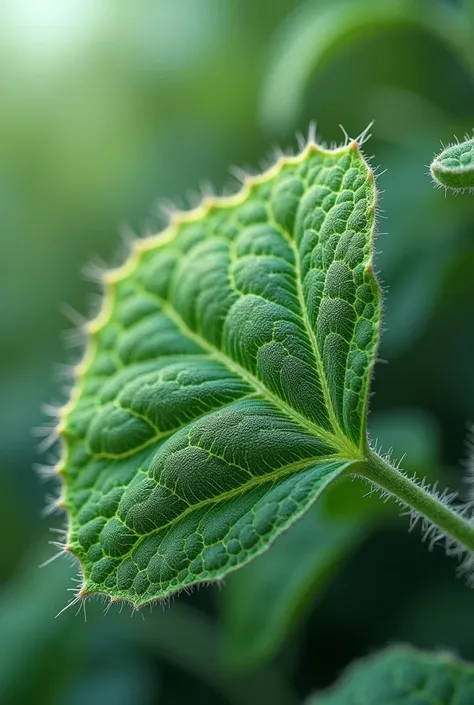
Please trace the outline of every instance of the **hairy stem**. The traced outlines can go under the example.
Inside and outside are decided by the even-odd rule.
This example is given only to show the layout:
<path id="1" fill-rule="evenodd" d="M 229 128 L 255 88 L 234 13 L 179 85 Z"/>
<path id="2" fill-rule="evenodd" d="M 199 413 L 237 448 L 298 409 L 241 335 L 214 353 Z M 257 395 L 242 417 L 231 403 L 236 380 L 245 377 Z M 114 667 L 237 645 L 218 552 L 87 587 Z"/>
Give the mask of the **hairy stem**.
<path id="1" fill-rule="evenodd" d="M 469 552 L 474 552 L 474 525 L 455 510 L 444 503 L 438 498 L 409 478 L 373 451 L 369 449 L 366 461 L 357 468 L 357 474 L 364 477 L 377 486 L 393 495 L 395 499 L 400 499 L 407 505 L 426 518 L 446 535 L 453 539 Z"/>

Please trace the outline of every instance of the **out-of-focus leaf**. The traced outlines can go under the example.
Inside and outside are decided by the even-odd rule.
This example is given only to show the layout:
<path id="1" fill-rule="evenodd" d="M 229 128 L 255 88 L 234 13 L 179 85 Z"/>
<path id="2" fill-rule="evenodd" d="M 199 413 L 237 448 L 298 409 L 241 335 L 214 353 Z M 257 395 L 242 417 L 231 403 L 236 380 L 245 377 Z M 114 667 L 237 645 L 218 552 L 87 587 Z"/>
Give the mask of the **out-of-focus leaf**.
<path id="1" fill-rule="evenodd" d="M 74 588 L 71 578 L 71 569 L 64 557 L 39 569 L 39 565 L 52 553 L 44 539 L 41 550 L 37 546 L 26 556 L 15 577 L 0 593 L 0 705 L 53 705 L 113 702 L 117 705 L 129 705 L 136 702 L 147 704 L 156 702 L 156 677 L 144 660 L 139 658 L 127 639 L 128 623 L 117 624 L 112 617 L 105 626 L 100 613 L 104 606 L 96 604 L 88 607 L 93 617 L 87 625 L 74 608 L 59 614 L 67 602 L 69 589 Z"/>
<path id="2" fill-rule="evenodd" d="M 43 569 L 38 569 L 38 564 L 44 556 L 40 557 L 39 551 L 35 550 L 25 560 L 17 576 L 2 592 L 0 604 L 0 701 L 3 705 L 48 702 L 59 682 L 72 668 L 80 648 L 80 634 L 77 628 L 81 623 L 80 619 L 75 621 L 73 611 L 55 620 L 55 616 L 66 603 L 67 589 L 70 585 L 70 570 L 65 560 L 57 561 Z"/>
<path id="3" fill-rule="evenodd" d="M 394 647 L 374 657 L 359 662 L 349 669 L 337 685 L 325 693 L 311 697 L 308 701 L 308 705 L 374 705 L 452 705 L 467 705 L 474 702 L 474 667 L 446 653 L 428 653 L 420 652 L 408 647 Z"/>
<path id="4" fill-rule="evenodd" d="M 387 303 L 387 318 L 390 322 L 385 335 L 384 344 L 393 356 L 398 355 L 419 339 L 434 312 L 453 253 L 447 252 L 439 247 L 435 247 L 421 258 L 407 259 L 404 277 L 397 280 L 391 288 Z"/>
<path id="5" fill-rule="evenodd" d="M 132 705 L 136 703 L 143 705 L 157 705 L 161 702 L 160 693 L 160 683 L 156 676 L 156 665 L 153 670 L 147 660 L 139 652 L 130 649 L 130 644 L 122 639 L 114 642 L 111 634 L 104 630 L 106 638 L 103 642 L 101 650 L 95 648 L 100 638 L 100 632 L 94 624 L 91 629 L 91 639 L 88 648 L 93 654 L 92 663 L 88 663 L 85 672 L 79 673 L 75 679 L 64 684 L 53 705 L 91 705 L 96 703 L 103 705 L 110 703 L 114 705 Z"/>
<path id="6" fill-rule="evenodd" d="M 446 580 L 433 581 L 429 588 L 421 590 L 414 590 L 410 599 L 405 602 L 404 607 L 400 612 L 400 616 L 393 625 L 393 638 L 397 641 L 408 642 L 420 648 L 430 648 L 435 644 L 442 644 L 443 648 L 452 649 L 470 660 L 474 660 L 474 642 L 472 636 L 474 632 L 474 611 L 472 607 L 472 591 L 466 589 L 462 582 L 449 576 Z"/>
<path id="7" fill-rule="evenodd" d="M 397 142 L 393 142 L 386 150 L 384 162 L 389 165 L 388 172 L 379 178 L 378 185 L 384 189 L 383 212 L 388 221 L 379 220 L 379 229 L 383 230 L 387 221 L 390 237 L 380 234 L 377 240 L 377 265 L 383 273 L 384 282 L 387 286 L 384 315 L 384 333 L 382 337 L 381 356 L 391 362 L 420 340 L 433 320 L 434 312 L 447 291 L 447 276 L 460 249 L 467 247 L 463 243 L 464 231 L 470 232 L 474 210 L 471 198 L 459 199 L 453 208 L 452 199 L 445 199 L 430 185 L 426 164 L 438 142 L 438 136 L 413 138 L 405 142 L 402 134 Z"/>
<path id="8" fill-rule="evenodd" d="M 402 0 L 365 0 L 357 2 L 350 0 L 342 0 L 326 5 L 310 2 L 300 6 L 279 31 L 271 47 L 261 105 L 261 120 L 268 128 L 276 130 L 293 126 L 301 109 L 308 78 L 333 54 L 350 41 L 361 38 L 374 31 L 378 32 L 400 26 L 419 29 L 433 35 L 452 50 L 470 70 L 474 70 L 474 56 L 470 44 L 469 29 L 464 16 L 441 2 Z"/>
<path id="9" fill-rule="evenodd" d="M 294 525 L 257 561 L 250 564 L 240 571 L 230 576 L 222 593 L 221 605 L 224 630 L 226 660 L 233 669 L 245 669 L 254 667 L 274 654 L 282 645 L 288 633 L 314 598 L 321 593 L 344 557 L 363 536 L 366 522 L 359 518 L 334 518 L 316 505 L 301 520 Z"/>
<path id="10" fill-rule="evenodd" d="M 420 409 L 407 408 L 390 411 L 380 412 L 369 418 L 369 432 L 376 445 L 391 453 L 395 459 L 403 459 L 404 470 L 409 473 L 414 473 L 418 476 L 433 479 L 438 475 L 440 444 L 440 432 L 435 420 L 432 416 Z"/>
<path id="11" fill-rule="evenodd" d="M 220 634 L 216 624 L 206 614 L 178 602 L 172 608 L 142 622 L 135 620 L 127 629 L 128 637 L 138 646 L 159 654 L 160 658 L 203 681 L 224 697 L 226 702 L 236 705 L 258 705 L 265 701 L 276 705 L 294 705 L 297 700 L 284 674 L 277 669 L 270 666 L 260 669 L 253 674 L 246 674 L 241 678 L 233 674 L 229 674 L 223 666 L 220 651 Z"/>

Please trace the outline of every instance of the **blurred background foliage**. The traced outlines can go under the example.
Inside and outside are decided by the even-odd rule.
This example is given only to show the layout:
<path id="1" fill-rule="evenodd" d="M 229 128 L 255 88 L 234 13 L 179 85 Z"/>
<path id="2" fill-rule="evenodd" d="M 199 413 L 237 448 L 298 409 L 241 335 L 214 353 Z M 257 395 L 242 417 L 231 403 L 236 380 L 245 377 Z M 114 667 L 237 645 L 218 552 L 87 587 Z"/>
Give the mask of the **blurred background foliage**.
<path id="1" fill-rule="evenodd" d="M 474 128 L 474 0 L 272 0 L 271 4 L 249 0 L 137 0 L 118 4 L 101 0 L 0 0 L 0 165 L 1 271 L 0 537 L 0 703 L 41 705 L 227 703 L 291 705 L 332 682 L 351 660 L 397 640 L 427 648 L 450 647 L 466 659 L 474 659 L 474 597 L 439 550 L 430 553 L 393 507 L 367 495 L 367 488 L 357 482 L 340 485 L 274 545 L 264 557 L 228 578 L 225 584 L 178 597 L 169 608 L 130 616 L 130 609 L 113 607 L 104 618 L 101 601 L 87 603 L 87 620 L 69 610 L 54 618 L 66 602 L 76 569 L 61 559 L 40 570 L 37 565 L 55 554 L 53 529 L 63 525 L 60 517 L 41 518 L 45 491 L 31 467 L 55 461 L 54 447 L 40 455 L 31 429 L 43 426 L 42 402 L 61 403 L 67 394 L 68 366 L 80 357 L 73 326 L 96 307 L 99 290 L 80 273 L 85 263 L 119 262 L 129 232 L 143 234 L 163 226 L 155 198 L 188 208 L 211 183 L 220 191 L 237 188 L 227 165 L 258 167 L 274 145 L 295 148 L 295 133 L 316 118 L 320 139 L 341 141 L 340 122 L 353 137 L 376 119 L 366 149 L 380 168 L 379 187 L 383 190 L 376 261 L 385 289 L 385 333 L 375 377 L 370 422 L 372 437 L 399 456 L 406 453 L 405 468 L 461 490 L 466 423 L 473 418 L 474 394 L 474 195 L 447 196 L 431 187 L 426 168 L 439 145 Z"/>

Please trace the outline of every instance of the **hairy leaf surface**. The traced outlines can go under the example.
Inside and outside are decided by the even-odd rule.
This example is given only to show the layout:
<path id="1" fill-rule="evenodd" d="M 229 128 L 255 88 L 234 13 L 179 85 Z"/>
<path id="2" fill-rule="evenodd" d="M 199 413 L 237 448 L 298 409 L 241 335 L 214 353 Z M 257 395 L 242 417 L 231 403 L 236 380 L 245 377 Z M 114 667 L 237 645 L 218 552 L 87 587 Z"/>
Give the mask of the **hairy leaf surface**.
<path id="1" fill-rule="evenodd" d="M 430 168 L 432 176 L 436 184 L 456 190 L 474 189 L 474 138 L 462 142 L 453 144 L 444 149 L 440 154 L 435 157 L 431 164 Z"/>
<path id="2" fill-rule="evenodd" d="M 125 265 L 106 274 L 102 313 L 88 325 L 89 343 L 71 400 L 63 410 L 59 430 L 65 447 L 59 470 L 63 480 L 62 502 L 69 514 L 68 549 L 78 557 L 85 577 L 81 595 L 99 592 L 140 605 L 190 585 L 219 578 L 261 552 L 308 508 L 322 490 L 365 454 L 368 387 L 378 339 L 380 293 L 371 267 L 376 193 L 372 173 L 355 142 L 330 152 L 311 142 L 297 157 L 282 157 L 270 171 L 248 180 L 234 197 L 205 200 L 199 209 L 175 216 L 166 232 L 138 242 Z"/>
<path id="3" fill-rule="evenodd" d="M 457 659 L 449 654 L 433 654 L 420 652 L 408 647 L 394 647 L 378 655 L 355 664 L 333 689 L 320 695 L 316 695 L 308 701 L 308 705 L 383 705 L 452 705 L 467 705 L 474 701 L 474 667 Z"/>

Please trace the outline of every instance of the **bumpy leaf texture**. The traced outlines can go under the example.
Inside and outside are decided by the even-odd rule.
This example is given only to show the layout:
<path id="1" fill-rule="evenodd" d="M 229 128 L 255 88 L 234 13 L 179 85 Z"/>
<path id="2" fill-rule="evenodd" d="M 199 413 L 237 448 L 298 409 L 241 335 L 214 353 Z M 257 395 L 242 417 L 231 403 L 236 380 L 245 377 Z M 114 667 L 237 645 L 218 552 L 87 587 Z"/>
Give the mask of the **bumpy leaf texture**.
<path id="1" fill-rule="evenodd" d="M 308 705 L 469 705 L 474 702 L 474 667 L 459 660 L 448 654 L 431 654 L 417 651 L 408 647 L 393 647 L 385 652 L 353 666 L 336 686 L 328 692 L 314 696 L 308 700 Z"/>
<path id="2" fill-rule="evenodd" d="M 263 551 L 312 504 L 321 492 L 365 455 L 368 388 L 377 345 L 380 313 L 379 289 L 371 267 L 376 195 L 373 174 L 355 141 L 332 151 L 310 142 L 298 156 L 282 157 L 267 173 L 249 179 L 234 197 L 205 199 L 198 209 L 176 215 L 165 232 L 137 242 L 124 266 L 105 274 L 105 295 L 100 315 L 88 325 L 87 353 L 78 368 L 73 396 L 62 412 L 59 428 L 64 453 L 58 469 L 64 485 L 60 502 L 69 517 L 67 549 L 79 559 L 84 577 L 79 596 L 100 593 L 141 605 L 197 583 L 218 579 Z"/>
<path id="3" fill-rule="evenodd" d="M 474 138 L 449 146 L 436 156 L 432 162 L 430 168 L 433 179 L 436 184 L 440 186 L 456 190 L 474 190 Z"/>

